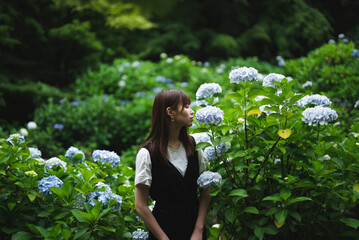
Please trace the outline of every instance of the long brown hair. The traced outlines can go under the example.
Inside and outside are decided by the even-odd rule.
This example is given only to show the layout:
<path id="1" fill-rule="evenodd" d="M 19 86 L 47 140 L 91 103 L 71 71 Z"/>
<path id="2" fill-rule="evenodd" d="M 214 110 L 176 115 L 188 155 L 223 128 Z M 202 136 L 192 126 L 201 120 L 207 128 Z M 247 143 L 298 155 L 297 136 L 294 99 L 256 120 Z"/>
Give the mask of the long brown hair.
<path id="1" fill-rule="evenodd" d="M 148 146 L 150 150 L 151 156 L 152 161 L 157 161 L 165 165 L 169 165 L 167 152 L 169 136 L 168 134 L 170 121 L 170 117 L 167 115 L 166 110 L 169 106 L 170 107 L 177 110 L 179 105 L 182 104 L 182 110 L 186 105 L 191 103 L 190 98 L 186 93 L 180 90 L 174 89 L 167 89 L 169 90 L 164 90 L 157 94 L 154 100 L 152 111 L 152 124 L 150 133 L 146 140 L 141 144 L 139 149 L 143 147 Z M 179 137 L 186 151 L 187 158 L 194 153 L 194 141 L 192 137 L 188 134 L 188 127 L 182 127 L 180 131 Z"/>

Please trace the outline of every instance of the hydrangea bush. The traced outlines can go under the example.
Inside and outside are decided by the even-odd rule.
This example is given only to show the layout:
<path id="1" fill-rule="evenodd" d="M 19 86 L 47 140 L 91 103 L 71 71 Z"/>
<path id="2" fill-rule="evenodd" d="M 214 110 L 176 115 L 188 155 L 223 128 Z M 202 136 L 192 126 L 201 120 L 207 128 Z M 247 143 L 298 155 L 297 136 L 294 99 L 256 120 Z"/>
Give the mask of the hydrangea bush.
<path id="1" fill-rule="evenodd" d="M 200 187 L 212 185 L 214 174 L 219 174 L 223 179 L 213 188 L 209 217 L 214 225 L 210 229 L 210 239 L 304 239 L 308 237 L 318 239 L 330 236 L 339 239 L 359 237 L 355 229 L 359 226 L 357 214 L 359 192 L 357 158 L 359 153 L 357 140 L 351 136 L 347 136 L 336 129 L 336 122 L 340 117 L 336 111 L 330 107 L 331 101 L 327 96 L 312 94 L 307 96 L 295 89 L 296 80 L 274 73 L 269 74 L 261 81 L 258 75 L 254 78 L 256 71 L 247 67 L 233 69 L 229 74 L 229 79 L 234 88 L 219 96 L 219 101 L 210 105 L 196 107 L 196 126 L 191 131 L 196 140 L 198 149 L 203 149 L 210 162 L 209 171 L 202 174 L 198 181 Z M 359 137 L 359 133 L 353 136 Z"/>
<path id="2" fill-rule="evenodd" d="M 13 135 L 5 139 L 1 139 L 0 152 L 0 221 L 1 225 L 0 234 L 0 239 L 28 240 L 37 238 L 46 239 L 146 239 L 144 234 L 136 230 L 144 227 L 143 223 L 139 221 L 134 206 L 134 185 L 133 180 L 134 170 L 120 164 L 118 155 L 114 153 L 108 154 L 113 157 L 109 164 L 103 164 L 100 159 L 88 157 L 83 159 L 84 155 L 80 149 L 71 148 L 63 155 L 45 160 L 41 159 L 41 153 L 39 149 L 27 146 L 28 143 L 17 135 Z M 101 152 L 103 161 L 107 161 L 106 154 Z M 73 161 L 77 159 L 82 161 Z"/>

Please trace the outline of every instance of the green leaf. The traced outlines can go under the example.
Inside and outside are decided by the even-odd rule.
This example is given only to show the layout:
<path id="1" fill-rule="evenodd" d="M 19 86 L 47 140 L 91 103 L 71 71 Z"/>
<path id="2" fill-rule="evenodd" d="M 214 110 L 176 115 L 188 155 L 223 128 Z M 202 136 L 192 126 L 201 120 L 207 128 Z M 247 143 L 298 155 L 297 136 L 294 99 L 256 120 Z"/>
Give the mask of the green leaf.
<path id="1" fill-rule="evenodd" d="M 68 211 L 65 211 L 61 212 L 54 217 L 55 220 L 59 220 L 64 218 L 70 213 Z"/>
<path id="2" fill-rule="evenodd" d="M 279 224 L 285 223 L 284 222 L 287 216 L 287 212 L 288 213 L 286 209 L 284 209 L 280 211 L 275 214 L 275 218 Z"/>
<path id="3" fill-rule="evenodd" d="M 198 142 L 200 143 L 196 144 L 196 149 L 198 150 L 199 149 L 203 149 L 207 147 L 212 146 L 210 143 L 206 142 Z"/>
<path id="4" fill-rule="evenodd" d="M 109 227 L 103 226 L 99 226 L 99 228 L 100 228 L 107 231 L 112 232 L 116 232 L 116 228 Z"/>
<path id="5" fill-rule="evenodd" d="M 13 235 L 12 234 L 11 240 L 28 240 L 32 239 L 33 236 L 31 236 L 33 235 L 27 232 L 21 231 L 19 232 L 18 232 Z"/>
<path id="6" fill-rule="evenodd" d="M 344 218 L 340 219 L 340 221 L 353 228 L 357 229 L 359 226 L 359 220 L 352 218 Z"/>
<path id="7" fill-rule="evenodd" d="M 29 192 L 27 195 L 30 201 L 33 202 L 36 198 L 36 194 L 32 193 L 33 192 Z"/>
<path id="8" fill-rule="evenodd" d="M 291 91 L 292 87 L 294 83 L 294 81 L 289 81 L 289 82 L 283 85 L 282 88 L 282 93 L 285 97 L 287 99 Z"/>
<path id="9" fill-rule="evenodd" d="M 297 94 L 299 95 L 294 95 L 291 99 L 290 97 L 289 104 L 290 105 L 291 105 L 295 103 L 302 98 L 303 98 L 303 95 L 301 94 Z"/>
<path id="10" fill-rule="evenodd" d="M 291 191 L 287 189 L 282 189 L 280 192 L 280 196 L 285 202 L 291 195 Z"/>
<path id="11" fill-rule="evenodd" d="M 90 221 L 80 213 L 83 213 L 77 209 L 74 209 L 70 211 L 72 212 L 72 213 L 79 222 L 88 223 L 90 223 Z"/>
<path id="12" fill-rule="evenodd" d="M 244 212 L 255 214 L 259 214 L 259 212 L 257 208 L 252 206 L 248 207 L 247 206 L 244 210 Z"/>
<path id="13" fill-rule="evenodd" d="M 232 223 L 233 223 L 236 217 L 236 209 L 231 207 L 229 208 L 227 208 L 225 212 L 225 216 L 228 221 Z"/>
<path id="14" fill-rule="evenodd" d="M 72 233 L 71 230 L 66 229 L 62 229 L 61 234 L 64 239 L 67 240 L 70 238 Z"/>
<path id="15" fill-rule="evenodd" d="M 0 160 L 0 164 L 1 163 L 7 162 L 10 158 L 10 155 L 6 155 Z"/>
<path id="16" fill-rule="evenodd" d="M 255 236 L 259 239 L 262 240 L 264 236 L 264 228 L 260 227 L 256 227 L 254 231 Z"/>
<path id="17" fill-rule="evenodd" d="M 278 146 L 277 145 L 278 149 L 280 149 L 281 150 L 284 155 L 286 153 L 286 149 L 284 147 Z"/>
<path id="18" fill-rule="evenodd" d="M 108 208 L 104 210 L 97 216 L 97 220 L 98 220 L 104 216 L 109 212 L 113 209 L 112 208 Z"/>
<path id="19" fill-rule="evenodd" d="M 91 213 L 91 215 L 94 217 L 92 218 L 97 218 L 102 208 L 102 202 L 96 202 L 96 205 L 92 208 Z"/>
<path id="20" fill-rule="evenodd" d="M 263 197 L 263 201 L 269 200 L 271 201 L 278 202 L 276 201 L 282 202 L 282 199 L 278 196 L 276 195 L 272 195 L 274 196 L 268 196 L 264 198 Z"/>
<path id="21" fill-rule="evenodd" d="M 133 218 L 129 216 L 125 216 L 124 220 L 127 221 L 132 222 L 134 219 Z"/>
<path id="22" fill-rule="evenodd" d="M 88 228 L 84 228 L 82 229 L 75 234 L 74 239 L 77 239 L 83 236 L 89 229 Z"/>
<path id="23" fill-rule="evenodd" d="M 54 193 L 60 197 L 60 198 L 65 199 L 65 196 L 63 192 L 60 188 L 56 187 L 49 187 Z"/>
<path id="24" fill-rule="evenodd" d="M 312 199 L 308 197 L 296 197 L 298 198 L 293 198 L 289 200 L 287 204 L 288 206 L 293 204 L 297 202 L 306 201 L 311 201 Z"/>
<path id="25" fill-rule="evenodd" d="M 16 203 L 7 203 L 8 208 L 11 212 L 13 210 L 16 205 Z"/>
<path id="26" fill-rule="evenodd" d="M 232 196 L 244 198 L 248 196 L 248 195 L 245 189 L 235 189 L 231 191 L 229 195 L 230 196 Z"/>
<path id="27" fill-rule="evenodd" d="M 298 222 L 301 222 L 301 215 L 297 212 L 293 211 L 289 211 L 289 215 L 296 219 Z"/>

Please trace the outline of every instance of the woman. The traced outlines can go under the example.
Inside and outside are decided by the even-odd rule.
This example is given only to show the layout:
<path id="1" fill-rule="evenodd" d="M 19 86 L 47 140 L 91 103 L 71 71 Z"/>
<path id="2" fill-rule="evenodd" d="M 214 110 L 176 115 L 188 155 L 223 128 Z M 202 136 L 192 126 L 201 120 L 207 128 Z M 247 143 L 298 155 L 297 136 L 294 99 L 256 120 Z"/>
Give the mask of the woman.
<path id="1" fill-rule="evenodd" d="M 193 240 L 202 239 L 206 239 L 205 236 L 204 226 L 208 207 L 210 203 L 210 189 L 201 190 L 199 201 L 197 195 L 197 179 L 201 173 L 205 170 L 208 164 L 208 160 L 204 157 L 202 151 L 195 151 L 195 141 L 188 133 L 188 128 L 192 125 L 194 112 L 190 107 L 190 97 L 184 92 L 179 90 L 172 89 L 159 92 L 155 98 L 152 111 L 152 126 L 150 134 L 140 147 L 136 157 L 135 196 L 135 208 L 149 230 L 149 239 Z M 149 195 L 156 203 L 152 213 L 149 209 L 148 205 Z"/>

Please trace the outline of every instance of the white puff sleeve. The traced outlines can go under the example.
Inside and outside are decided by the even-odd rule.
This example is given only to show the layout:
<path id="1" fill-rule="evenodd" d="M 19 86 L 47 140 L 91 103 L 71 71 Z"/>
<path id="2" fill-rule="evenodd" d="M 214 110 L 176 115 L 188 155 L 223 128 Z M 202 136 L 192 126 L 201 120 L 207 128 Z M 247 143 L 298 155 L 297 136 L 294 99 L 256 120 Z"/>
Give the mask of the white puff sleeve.
<path id="1" fill-rule="evenodd" d="M 199 171 L 200 175 L 202 172 L 206 170 L 209 165 L 209 162 L 207 158 L 205 157 L 203 152 L 202 149 L 197 150 L 198 152 L 199 169 Z"/>
<path id="2" fill-rule="evenodd" d="M 135 179 L 135 185 L 139 184 L 143 184 L 149 186 L 151 186 L 152 180 L 152 162 L 151 164 L 150 154 L 148 150 L 144 148 L 141 148 L 137 154 L 136 159 Z"/>

